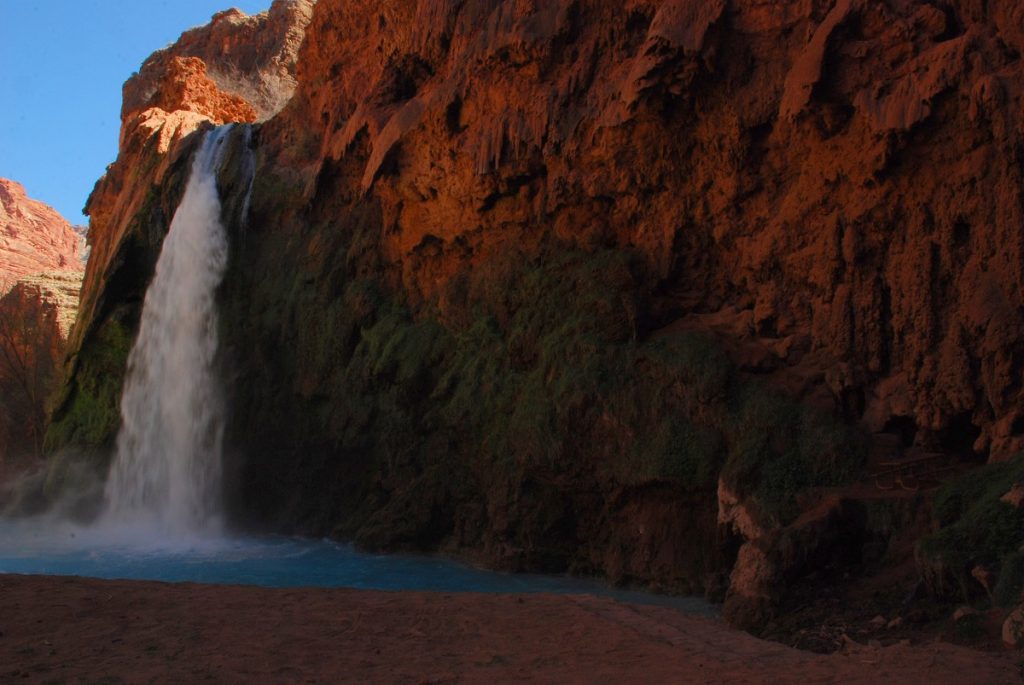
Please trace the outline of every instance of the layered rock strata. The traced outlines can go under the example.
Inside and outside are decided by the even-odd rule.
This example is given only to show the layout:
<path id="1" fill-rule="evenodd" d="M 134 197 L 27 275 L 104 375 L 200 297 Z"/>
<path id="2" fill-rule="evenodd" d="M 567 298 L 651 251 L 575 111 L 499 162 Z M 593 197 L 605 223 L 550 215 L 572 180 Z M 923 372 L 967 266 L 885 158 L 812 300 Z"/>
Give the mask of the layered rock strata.
<path id="1" fill-rule="evenodd" d="M 82 258 L 84 243 L 81 235 L 51 207 L 29 198 L 20 183 L 0 178 L 0 483 L 26 460 L 40 455 L 46 420 L 47 403 L 57 381 L 64 347 L 76 315 L 84 265 Z"/>
<path id="2" fill-rule="evenodd" d="M 0 294 L 4 293 L 20 279 L 45 272 L 81 272 L 85 269 L 82 262 L 83 242 L 81 237 L 67 221 L 51 207 L 29 197 L 21 183 L 0 178 Z"/>

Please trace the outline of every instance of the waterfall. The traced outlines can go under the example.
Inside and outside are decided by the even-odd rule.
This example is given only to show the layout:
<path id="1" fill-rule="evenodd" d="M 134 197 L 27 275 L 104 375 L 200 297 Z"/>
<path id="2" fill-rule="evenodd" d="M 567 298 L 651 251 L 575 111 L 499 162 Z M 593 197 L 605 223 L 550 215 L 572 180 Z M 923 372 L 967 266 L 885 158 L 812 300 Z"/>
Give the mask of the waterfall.
<path id="1" fill-rule="evenodd" d="M 224 425 L 224 400 L 214 365 L 218 344 L 218 317 L 214 294 L 224 275 L 228 256 L 228 240 L 222 221 L 216 174 L 223 160 L 232 125 L 208 131 L 194 159 L 186 189 L 163 244 L 153 279 L 146 293 L 138 337 L 131 352 L 121 402 L 122 426 L 117 439 L 117 449 L 106 487 L 107 518 L 122 522 L 154 524 L 171 533 L 216 532 L 221 526 L 221 466 Z"/>

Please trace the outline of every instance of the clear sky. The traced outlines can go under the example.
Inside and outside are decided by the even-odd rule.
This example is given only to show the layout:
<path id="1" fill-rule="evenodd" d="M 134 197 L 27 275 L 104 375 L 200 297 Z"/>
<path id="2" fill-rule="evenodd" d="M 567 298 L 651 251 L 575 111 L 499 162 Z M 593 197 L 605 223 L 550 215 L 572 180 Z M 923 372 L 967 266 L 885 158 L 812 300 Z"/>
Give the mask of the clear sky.
<path id="1" fill-rule="evenodd" d="M 214 13 L 234 6 L 251 15 L 269 8 L 271 0 L 0 0 L 0 176 L 24 183 L 30 196 L 53 206 L 74 224 L 84 224 L 81 210 L 96 181 L 116 157 L 120 122 L 121 86 L 152 52 L 175 41 L 184 30 L 207 22 Z"/>

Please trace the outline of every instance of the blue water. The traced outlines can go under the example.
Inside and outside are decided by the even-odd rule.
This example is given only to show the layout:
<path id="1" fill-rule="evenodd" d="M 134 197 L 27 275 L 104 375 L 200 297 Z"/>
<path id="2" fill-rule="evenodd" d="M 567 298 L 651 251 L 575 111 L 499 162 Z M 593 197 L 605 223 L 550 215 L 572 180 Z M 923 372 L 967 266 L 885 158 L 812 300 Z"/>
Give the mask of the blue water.
<path id="1" fill-rule="evenodd" d="M 198 537 L 166 539 L 148 529 L 127 527 L 96 529 L 50 520 L 0 522 L 0 573 L 85 577 L 285 587 L 355 588 L 394 591 L 405 590 L 453 592 L 586 594 L 609 597 L 631 603 L 670 606 L 693 614 L 713 614 L 714 607 L 701 599 L 665 596 L 613 588 L 599 582 L 556 576 L 513 574 L 488 571 L 450 560 L 431 557 L 368 554 L 334 542 L 282 537 Z"/>

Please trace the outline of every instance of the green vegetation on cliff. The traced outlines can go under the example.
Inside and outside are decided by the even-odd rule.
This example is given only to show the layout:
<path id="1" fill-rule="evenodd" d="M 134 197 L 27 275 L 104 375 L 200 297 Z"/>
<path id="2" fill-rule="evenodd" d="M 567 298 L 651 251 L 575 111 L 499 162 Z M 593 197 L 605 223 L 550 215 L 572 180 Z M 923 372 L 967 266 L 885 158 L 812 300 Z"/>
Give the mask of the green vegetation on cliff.
<path id="1" fill-rule="evenodd" d="M 1001 500 L 1014 486 L 1024 482 L 1024 455 L 1009 462 L 992 464 L 963 475 L 941 488 L 934 497 L 934 517 L 940 529 L 919 543 L 918 554 L 923 573 L 933 590 L 940 594 L 951 594 L 950 580 L 965 599 L 981 590 L 981 586 L 971 579 L 971 572 L 977 565 L 996 572 L 997 582 L 993 592 L 996 603 L 1006 606 L 1019 602 L 1024 587 L 1024 510 Z"/>
<path id="2" fill-rule="evenodd" d="M 296 208 L 295 185 L 266 174 L 255 186 L 250 224 L 231 222 L 232 258 L 221 292 L 221 340 L 229 407 L 226 465 L 232 509 L 241 519 L 299 532 L 355 539 L 366 547 L 432 549 L 474 553 L 507 568 L 607 574 L 615 579 L 654 582 L 670 590 L 700 590 L 729 568 L 734 550 L 717 523 L 717 488 L 720 477 L 768 523 L 785 525 L 799 513 L 796 498 L 803 490 L 846 482 L 862 460 L 848 430 L 738 371 L 710 333 L 667 326 L 651 314 L 655 285 L 642 256 L 626 249 L 596 248 L 586 251 L 553 241 L 527 250 L 510 247 L 447 279 L 443 288 L 426 298 L 408 292 L 383 254 L 380 216 L 373 204 L 334 194 Z M 152 192 L 134 219 L 112 279 L 104 285 L 104 307 L 88 331 L 49 435 L 51 448 L 78 447 L 109 457 L 118 423 L 118 398 L 141 300 L 180 184 Z M 225 203 L 226 216 L 238 216 L 236 192 Z M 242 188 L 228 173 L 223 188 Z"/>
<path id="3" fill-rule="evenodd" d="M 715 492 L 722 474 L 741 496 L 751 497 L 768 520 L 786 523 L 797 514 L 796 497 L 803 489 L 845 482 L 862 463 L 848 430 L 736 372 L 723 350 L 707 333 L 649 329 L 650 288 L 641 259 L 625 250 L 580 251 L 554 245 L 534 255 L 508 252 L 453 279 L 437 297 L 413 304 L 389 285 L 386 273 L 366 266 L 375 252 L 372 218 L 356 215 L 300 232 L 270 231 L 247 235 L 234 259 L 223 294 L 223 335 L 234 391 L 229 442 L 238 448 L 228 470 L 237 474 L 236 512 L 294 530 L 354 538 L 368 547 L 473 550 L 510 568 L 607 572 L 619 578 L 655 579 L 674 589 L 696 589 L 728 565 L 717 534 Z M 664 492 L 680 518 L 650 534 L 617 522 L 624 507 L 648 507 Z M 674 544 L 686 549 L 672 569 L 653 571 L 636 550 L 648 545 L 650 555 Z"/>
<path id="4" fill-rule="evenodd" d="M 74 387 L 70 391 L 70 396 L 63 401 L 63 406 L 52 422 L 47 435 L 47 449 L 54 452 L 68 445 L 88 449 L 110 449 L 120 424 L 119 399 L 132 342 L 133 329 L 120 317 L 113 315 L 98 328 L 93 343 L 83 348 L 78 356 Z"/>
<path id="5" fill-rule="evenodd" d="M 94 486 L 97 475 L 106 473 L 121 422 L 120 399 L 131 349 L 136 335 L 146 291 L 167 232 L 184 190 L 190 167 L 190 155 L 182 154 L 165 171 L 160 185 L 153 182 L 160 159 L 153 138 L 138 168 L 133 169 L 132 181 L 145 189 L 134 212 L 126 215 L 126 229 L 102 273 L 97 262 L 90 263 L 86 278 L 87 287 L 93 278 L 100 284 L 83 300 L 79 318 L 72 332 L 67 375 L 54 400 L 52 416 L 46 433 L 45 450 L 50 456 L 46 477 L 45 494 L 52 499 L 64 494 L 81 495 L 83 491 Z M 191 145 L 200 140 L 194 133 L 183 146 Z M 105 226 L 98 230 L 115 231 L 117 227 Z"/>

